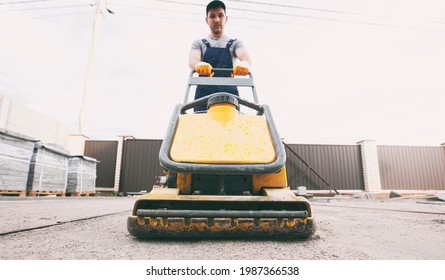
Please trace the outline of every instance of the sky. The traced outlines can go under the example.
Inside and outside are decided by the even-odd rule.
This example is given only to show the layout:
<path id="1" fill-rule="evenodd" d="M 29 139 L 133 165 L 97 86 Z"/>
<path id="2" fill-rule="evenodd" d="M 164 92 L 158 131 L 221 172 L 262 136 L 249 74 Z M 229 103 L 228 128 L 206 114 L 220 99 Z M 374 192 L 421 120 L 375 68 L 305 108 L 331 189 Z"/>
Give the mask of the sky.
<path id="1" fill-rule="evenodd" d="M 437 146 L 445 142 L 445 0 L 370 0 L 226 1 L 228 20 L 225 31 L 227 35 L 242 40 L 254 61 L 251 67 L 260 103 L 269 105 L 281 137 L 289 144 L 318 144 L 353 145 L 362 140 L 374 140 L 380 145 Z M 98 38 L 98 52 L 91 101 L 87 116 L 87 136 L 91 139 L 115 140 L 120 135 L 131 135 L 139 139 L 163 139 L 174 106 L 183 100 L 189 75 L 188 56 L 192 40 L 206 37 L 210 32 L 205 22 L 205 6 L 209 1 L 190 0 L 107 0 L 102 29 Z M 79 119 L 91 46 L 97 0 L 0 0 L 0 94 L 68 125 L 72 134 L 79 131 Z M 250 98 L 250 91 L 242 90 L 242 98 Z"/>

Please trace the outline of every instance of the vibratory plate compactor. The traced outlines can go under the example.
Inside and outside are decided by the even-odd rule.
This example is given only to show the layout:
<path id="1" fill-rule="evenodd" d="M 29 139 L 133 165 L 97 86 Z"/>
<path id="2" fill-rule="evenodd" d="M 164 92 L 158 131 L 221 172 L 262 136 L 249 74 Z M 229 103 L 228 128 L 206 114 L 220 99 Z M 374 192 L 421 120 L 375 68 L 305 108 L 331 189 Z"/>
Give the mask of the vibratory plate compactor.
<path id="1" fill-rule="evenodd" d="M 275 126 L 268 105 L 259 105 L 252 75 L 244 77 L 197 77 L 192 70 L 183 103 L 175 107 L 159 156 L 161 164 L 167 172 L 165 184 L 154 186 L 150 193 L 140 196 L 135 203 L 132 214 L 127 221 L 128 230 L 133 235 L 141 239 L 172 238 L 308 238 L 315 232 L 315 226 L 308 201 L 303 197 L 297 196 L 288 188 L 285 167 L 286 157 L 283 144 Z M 191 88 L 195 86 L 234 86 L 251 88 L 254 100 L 251 102 L 226 92 L 220 92 L 189 102 L 188 98 Z M 204 104 L 209 110 L 202 112 L 188 113 L 187 111 Z M 247 107 L 251 114 L 243 113 L 239 110 L 241 106 Z M 214 71 L 228 71 L 228 69 L 214 69 Z"/>

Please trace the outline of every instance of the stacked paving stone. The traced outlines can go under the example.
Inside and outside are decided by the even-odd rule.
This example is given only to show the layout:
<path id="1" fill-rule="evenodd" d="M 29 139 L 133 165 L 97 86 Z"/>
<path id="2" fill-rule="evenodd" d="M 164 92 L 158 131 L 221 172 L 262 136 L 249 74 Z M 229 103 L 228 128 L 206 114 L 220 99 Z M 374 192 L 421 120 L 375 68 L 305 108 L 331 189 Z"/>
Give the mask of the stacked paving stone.
<path id="1" fill-rule="evenodd" d="M 77 195 L 86 194 L 91 194 L 95 193 L 96 172 L 96 168 L 97 162 L 95 159 L 83 156 L 74 156 L 69 158 L 68 167 L 68 175 L 67 194 L 79 194 Z"/>
<path id="2" fill-rule="evenodd" d="M 16 134 L 7 133 L 3 131 L 0 131 L 0 192 L 26 192 L 29 168 L 35 144 L 36 141 Z"/>
<path id="3" fill-rule="evenodd" d="M 34 153 L 31 162 L 28 184 L 27 188 L 28 194 L 48 194 L 52 193 L 59 194 L 65 194 L 67 185 L 68 160 L 69 156 L 65 151 L 60 149 L 39 143 L 37 143 L 34 149 Z"/>

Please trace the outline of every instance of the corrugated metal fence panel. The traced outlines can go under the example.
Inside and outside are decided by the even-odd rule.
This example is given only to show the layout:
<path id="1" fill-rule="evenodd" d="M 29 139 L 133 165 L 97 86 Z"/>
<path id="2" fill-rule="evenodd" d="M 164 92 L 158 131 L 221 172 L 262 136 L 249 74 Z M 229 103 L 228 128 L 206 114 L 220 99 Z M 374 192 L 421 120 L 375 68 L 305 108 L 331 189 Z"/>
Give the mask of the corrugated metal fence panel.
<path id="1" fill-rule="evenodd" d="M 382 146 L 378 146 L 378 154 L 382 189 L 387 190 L 391 189 L 412 190 L 445 190 L 445 149 L 442 147 Z"/>
<path id="2" fill-rule="evenodd" d="M 99 161 L 96 166 L 96 187 L 110 188 L 114 188 L 115 173 L 116 165 L 117 151 L 118 141 L 109 141 L 91 140 L 87 140 L 85 143 L 84 155 L 98 160 Z"/>
<path id="3" fill-rule="evenodd" d="M 364 181 L 361 160 L 360 147 L 357 145 L 314 145 L 288 144 L 288 146 L 318 173 L 334 188 L 340 190 L 364 190 Z M 299 186 L 305 186 L 310 190 L 326 190 L 330 187 L 320 179 L 315 172 L 308 169 L 306 165 L 286 148 L 287 161 L 286 166 L 289 186 L 293 189 Z"/>
<path id="4" fill-rule="evenodd" d="M 122 165 L 120 187 L 119 191 L 124 193 L 144 191 L 150 191 L 155 183 L 155 176 L 163 175 L 159 160 L 159 151 L 163 140 L 149 140 L 129 139 L 124 142 L 123 162 Z"/>

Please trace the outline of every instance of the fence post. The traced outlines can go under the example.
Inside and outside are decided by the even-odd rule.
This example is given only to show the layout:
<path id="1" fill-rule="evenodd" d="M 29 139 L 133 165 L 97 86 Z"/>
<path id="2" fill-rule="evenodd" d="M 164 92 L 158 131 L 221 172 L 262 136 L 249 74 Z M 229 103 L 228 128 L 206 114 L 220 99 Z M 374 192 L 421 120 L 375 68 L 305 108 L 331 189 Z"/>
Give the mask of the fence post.
<path id="1" fill-rule="evenodd" d="M 125 140 L 130 139 L 136 139 L 132 136 L 118 136 L 118 141 L 116 157 L 116 161 L 114 187 L 114 192 L 119 192 L 120 182 L 121 170 L 123 158 L 123 149 L 125 141 Z"/>
<path id="2" fill-rule="evenodd" d="M 378 158 L 378 152 L 377 148 L 376 141 L 372 140 L 363 140 L 356 143 L 360 146 L 362 161 L 362 165 L 364 180 L 365 187 L 365 191 L 370 192 L 380 192 L 382 189 L 380 175 L 379 163 Z"/>

